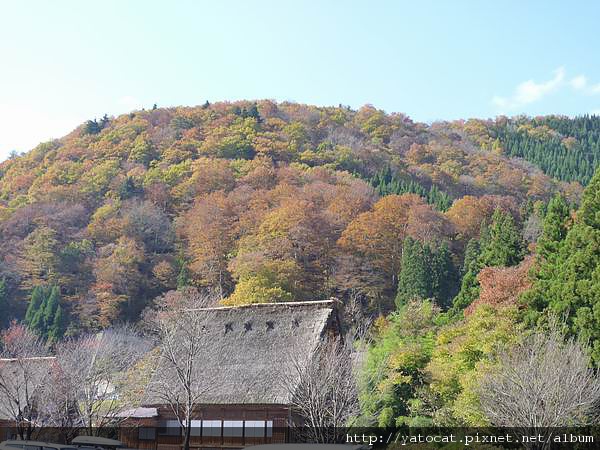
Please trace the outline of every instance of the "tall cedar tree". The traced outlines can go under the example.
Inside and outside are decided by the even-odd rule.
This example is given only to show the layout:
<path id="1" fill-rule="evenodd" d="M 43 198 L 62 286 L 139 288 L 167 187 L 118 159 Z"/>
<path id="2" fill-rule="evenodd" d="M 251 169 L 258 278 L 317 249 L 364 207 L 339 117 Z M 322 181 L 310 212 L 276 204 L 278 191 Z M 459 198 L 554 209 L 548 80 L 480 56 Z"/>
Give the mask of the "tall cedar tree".
<path id="1" fill-rule="evenodd" d="M 536 266 L 532 273 L 534 284 L 531 289 L 523 294 L 522 299 L 528 306 L 527 322 L 534 323 L 539 317 L 540 313 L 547 305 L 547 293 L 555 282 L 559 267 L 557 259 L 568 232 L 570 219 L 570 210 L 566 201 L 561 195 L 557 195 L 549 202 L 544 220 L 541 234 L 536 245 Z"/>
<path id="2" fill-rule="evenodd" d="M 548 312 L 565 318 L 567 330 L 570 334 L 589 342 L 592 350 L 591 355 L 596 366 L 600 366 L 600 279 L 598 275 L 600 271 L 600 171 L 597 171 L 584 193 L 582 203 L 572 227 L 568 232 L 563 242 L 544 246 L 542 251 L 547 251 L 557 247 L 557 251 L 547 253 L 546 259 L 547 263 L 542 274 L 553 276 L 549 279 L 538 277 L 531 291 L 523 296 L 535 311 Z M 566 218 L 564 205 L 554 204 L 555 213 L 547 219 L 548 239 L 553 236 L 559 240 L 564 230 Z"/>
<path id="3" fill-rule="evenodd" d="M 45 296 L 43 287 L 39 286 L 35 286 L 32 290 L 31 294 L 31 298 L 26 312 L 25 319 L 25 323 L 30 327 L 36 314 L 39 310 L 44 300 L 44 296 Z"/>
<path id="4" fill-rule="evenodd" d="M 397 309 L 401 307 L 411 300 L 433 298 L 442 307 L 447 307 L 449 301 L 453 296 L 458 277 L 447 244 L 443 243 L 437 251 L 432 250 L 430 246 L 408 237 L 403 243 L 402 266 L 399 277 L 396 301 Z"/>
<path id="5" fill-rule="evenodd" d="M 26 322 L 28 328 L 44 339 L 50 339 L 51 342 L 55 342 L 63 336 L 65 329 L 65 317 L 60 304 L 60 291 L 58 287 L 47 288 L 42 286 L 36 286 L 32 291 L 32 297 L 26 315 Z"/>

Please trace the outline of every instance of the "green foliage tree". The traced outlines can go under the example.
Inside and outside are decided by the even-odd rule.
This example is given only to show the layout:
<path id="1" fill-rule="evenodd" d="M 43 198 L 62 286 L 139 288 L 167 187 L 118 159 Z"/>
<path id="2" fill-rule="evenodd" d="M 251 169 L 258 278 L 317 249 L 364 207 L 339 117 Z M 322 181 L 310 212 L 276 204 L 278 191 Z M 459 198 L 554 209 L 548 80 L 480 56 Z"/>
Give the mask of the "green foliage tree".
<path id="1" fill-rule="evenodd" d="M 536 244 L 536 253 L 544 259 L 553 258 L 558 252 L 560 246 L 564 240 L 567 234 L 569 225 L 570 211 L 569 206 L 565 199 L 562 195 L 558 194 L 552 198 L 548 204 L 544 218 L 542 232 Z"/>
<path id="2" fill-rule="evenodd" d="M 452 204 L 452 198 L 446 193 L 440 190 L 437 186 L 433 185 L 428 188 L 414 180 L 407 180 L 400 178 L 393 174 L 389 165 L 382 169 L 369 179 L 370 184 L 376 189 L 381 196 L 392 194 L 414 193 L 424 198 L 430 204 L 440 211 L 445 211 L 449 209 Z"/>
<path id="3" fill-rule="evenodd" d="M 573 336 L 578 336 L 585 341 L 590 342 L 592 358 L 596 366 L 600 365 L 600 276 L 600 200 L 600 171 L 597 171 L 584 192 L 583 199 L 573 224 L 564 237 L 568 220 L 568 211 L 561 199 L 556 199 L 549 210 L 542 239 L 540 268 L 535 275 L 535 280 L 531 290 L 523 294 L 523 299 L 530 309 L 527 314 L 529 320 L 543 320 L 547 312 L 565 318 L 567 331 Z"/>
<path id="4" fill-rule="evenodd" d="M 42 286 L 36 286 L 32 291 L 30 303 L 26 315 L 25 321 L 29 329 L 41 337 L 51 341 L 60 339 L 64 333 L 65 325 L 65 318 L 64 313 L 60 304 L 60 290 L 56 285 L 50 288 Z"/>
<path id="5" fill-rule="evenodd" d="M 64 336 L 65 330 L 65 319 L 62 308 L 59 304 L 54 315 L 52 322 L 49 327 L 48 338 L 51 343 L 58 342 Z"/>
<path id="6" fill-rule="evenodd" d="M 443 243 L 437 251 L 429 246 L 407 236 L 403 244 L 402 259 L 402 268 L 398 277 L 398 285 L 396 299 L 396 306 L 400 307 L 413 299 L 423 299 L 432 298 L 436 300 L 437 304 L 446 308 L 456 289 L 457 275 L 447 243 Z"/>
<path id="7" fill-rule="evenodd" d="M 600 117 L 586 115 L 574 118 L 554 115 L 527 120 L 520 119 L 520 123 L 516 124 L 512 121 L 499 122 L 491 127 L 491 132 L 497 136 L 502 148 L 508 156 L 524 158 L 541 168 L 544 172 L 551 176 L 564 181 L 578 181 L 586 185 L 590 180 L 600 160 Z"/>
<path id="8" fill-rule="evenodd" d="M 404 240 L 402 252 L 402 266 L 398 278 L 398 285 L 396 299 L 396 305 L 398 308 L 405 304 L 410 300 L 417 299 L 426 299 L 431 297 L 432 293 L 432 278 L 430 269 L 432 257 L 430 248 L 409 237 Z"/>
<path id="9" fill-rule="evenodd" d="M 58 308 L 60 300 L 60 296 L 58 287 L 54 286 L 50 289 L 49 295 L 46 300 L 43 310 L 43 321 L 46 331 L 52 324 Z"/>
<path id="10" fill-rule="evenodd" d="M 26 313 L 25 318 L 25 322 L 27 325 L 31 325 L 35 316 L 40 309 L 44 300 L 45 296 L 44 290 L 42 286 L 35 286 L 31 293 L 31 297 Z"/>
<path id="11" fill-rule="evenodd" d="M 428 425 L 432 423 L 425 417 L 416 416 L 410 412 L 419 408 L 417 392 L 427 384 L 425 370 L 432 354 L 435 339 L 436 329 L 434 322 L 440 310 L 430 301 L 410 300 L 386 319 L 380 319 L 376 326 L 377 331 L 374 342 L 368 350 L 364 371 L 361 375 L 360 384 L 360 403 L 364 423 L 375 423 L 379 426 L 414 425 Z"/>
<path id="12" fill-rule="evenodd" d="M 540 314 L 547 306 L 547 294 L 556 282 L 560 268 L 558 257 L 567 235 L 570 224 L 570 212 L 568 204 L 562 196 L 557 195 L 549 202 L 543 224 L 542 231 L 536 246 L 536 265 L 532 271 L 534 282 L 532 287 L 522 295 L 521 299 L 528 307 L 525 316 L 527 323 L 534 324 L 540 319 Z"/>
<path id="13" fill-rule="evenodd" d="M 484 240 L 479 257 L 480 264 L 484 267 L 505 266 L 513 266 L 518 264 L 524 258 L 525 250 L 520 230 L 518 229 L 512 216 L 500 209 L 496 209 L 493 215 L 491 224 L 487 230 L 487 234 Z"/>
<path id="14" fill-rule="evenodd" d="M 482 426 L 487 424 L 484 413 L 479 408 L 476 391 L 479 379 L 487 367 L 494 364 L 497 352 L 519 341 L 522 335 L 522 326 L 518 321 L 518 310 L 514 307 L 496 309 L 487 305 L 481 305 L 464 320 L 441 329 L 437 336 L 430 361 L 424 371 L 430 382 L 422 396 L 430 402 L 429 408 L 432 412 L 432 418 L 435 425 L 448 426 Z"/>
<path id="15" fill-rule="evenodd" d="M 84 134 L 89 135 L 98 134 L 102 130 L 101 126 L 97 121 L 96 119 L 92 119 L 94 120 L 89 120 L 85 122 L 84 126 L 83 131 Z"/>

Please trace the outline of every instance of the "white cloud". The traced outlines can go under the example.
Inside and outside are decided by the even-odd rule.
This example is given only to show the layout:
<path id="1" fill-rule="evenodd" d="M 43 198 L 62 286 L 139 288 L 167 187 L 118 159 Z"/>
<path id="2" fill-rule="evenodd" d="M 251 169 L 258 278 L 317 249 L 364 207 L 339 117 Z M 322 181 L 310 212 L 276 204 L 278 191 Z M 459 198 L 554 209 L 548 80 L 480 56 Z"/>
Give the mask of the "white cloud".
<path id="1" fill-rule="evenodd" d="M 591 85 L 589 84 L 587 79 L 584 75 L 580 75 L 575 77 L 570 81 L 570 85 L 575 89 L 587 95 L 595 95 L 600 94 L 600 83 L 595 84 Z"/>
<path id="2" fill-rule="evenodd" d="M 565 76 L 565 71 L 562 66 L 555 70 L 553 78 L 547 81 L 538 83 L 533 80 L 528 80 L 519 84 L 516 88 L 514 94 L 509 97 L 494 96 L 492 102 L 497 106 L 501 108 L 514 109 L 536 102 L 540 100 L 549 94 L 557 90 L 563 83 Z"/>
<path id="3" fill-rule="evenodd" d="M 600 83 L 590 84 L 588 79 L 585 75 L 580 74 L 568 80 L 564 79 L 566 74 L 564 67 L 560 67 L 555 70 L 552 78 L 544 82 L 537 82 L 533 80 L 528 80 L 523 82 L 516 86 L 513 96 L 505 97 L 496 95 L 492 98 L 492 102 L 502 113 L 516 110 L 530 104 L 541 100 L 545 97 L 561 89 L 570 88 L 580 94 L 588 96 L 600 95 Z M 600 111 L 593 111 L 597 114 Z"/>
<path id="4" fill-rule="evenodd" d="M 569 82 L 574 89 L 579 90 L 586 88 L 587 84 L 587 79 L 584 75 L 580 75 L 575 77 Z"/>

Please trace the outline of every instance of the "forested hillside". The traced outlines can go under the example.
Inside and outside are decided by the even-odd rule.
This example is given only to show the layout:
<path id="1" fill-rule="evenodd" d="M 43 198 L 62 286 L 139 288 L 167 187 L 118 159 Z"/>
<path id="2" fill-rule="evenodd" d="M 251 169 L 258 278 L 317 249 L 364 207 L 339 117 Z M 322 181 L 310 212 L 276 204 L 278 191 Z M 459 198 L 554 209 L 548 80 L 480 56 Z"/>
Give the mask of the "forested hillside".
<path id="1" fill-rule="evenodd" d="M 557 191 L 575 205 L 598 162 L 600 119 L 551 117 L 420 124 L 401 114 L 387 114 L 368 105 L 356 111 L 346 107 L 322 107 L 261 101 L 208 104 L 196 107 L 142 110 L 118 117 L 88 121 L 60 140 L 44 143 L 29 152 L 0 163 L 0 306 L 4 326 L 12 319 L 26 320 L 30 327 L 53 339 L 103 327 L 116 321 L 135 321 L 156 296 L 185 285 L 212 288 L 224 304 L 317 299 L 333 296 L 360 304 L 365 314 L 388 313 L 414 297 L 431 298 L 453 318 L 486 292 L 490 275 L 484 268 L 519 265 L 540 233 L 547 202 Z"/>

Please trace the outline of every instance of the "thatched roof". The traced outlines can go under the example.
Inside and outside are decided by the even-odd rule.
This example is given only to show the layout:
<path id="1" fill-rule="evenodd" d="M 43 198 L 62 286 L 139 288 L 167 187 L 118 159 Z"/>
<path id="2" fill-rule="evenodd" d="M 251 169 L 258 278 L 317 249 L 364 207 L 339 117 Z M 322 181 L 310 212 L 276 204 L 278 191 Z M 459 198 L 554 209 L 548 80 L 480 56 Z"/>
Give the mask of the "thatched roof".
<path id="1" fill-rule="evenodd" d="M 333 300 L 323 301 L 296 302 L 257 304 L 232 307 L 201 308 L 193 311 L 207 316 L 209 325 L 206 330 L 208 339 L 196 364 L 195 375 L 206 384 L 206 393 L 202 394 L 200 404 L 269 404 L 286 405 L 290 403 L 290 386 L 282 383 L 282 379 L 291 368 L 290 361 L 294 358 L 307 364 L 327 331 L 337 329 L 338 323 Z M 164 404 L 156 395 L 152 394 L 144 401 L 145 406 Z"/>

